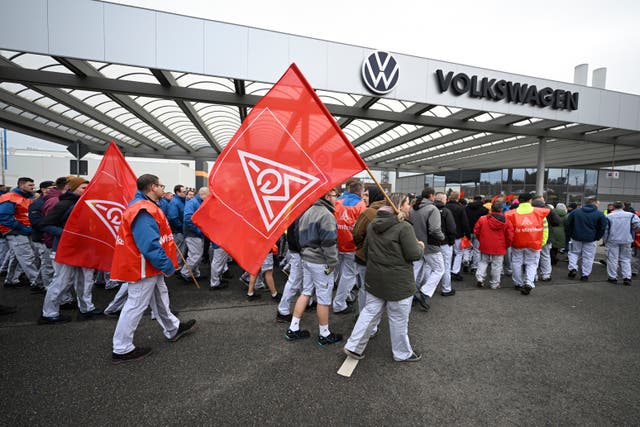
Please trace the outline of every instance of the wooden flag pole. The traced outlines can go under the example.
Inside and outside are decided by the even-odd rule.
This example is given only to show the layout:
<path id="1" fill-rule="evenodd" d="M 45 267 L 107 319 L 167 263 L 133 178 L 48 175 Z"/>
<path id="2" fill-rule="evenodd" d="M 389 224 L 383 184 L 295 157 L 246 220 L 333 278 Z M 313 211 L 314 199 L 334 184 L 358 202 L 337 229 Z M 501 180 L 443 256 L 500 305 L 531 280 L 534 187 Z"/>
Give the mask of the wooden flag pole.
<path id="1" fill-rule="evenodd" d="M 175 239 L 174 242 L 177 251 L 183 261 L 183 264 L 188 267 L 187 268 L 192 279 L 198 289 L 200 289 L 200 287 L 199 283 L 195 277 L 190 267 L 179 248 L 177 244 L 175 244 Z M 177 274 L 181 274 L 177 269 Z"/>
<path id="2" fill-rule="evenodd" d="M 367 166 L 366 170 L 384 196 L 386 200 L 392 208 L 393 208 L 395 213 L 398 214 L 399 212 L 398 208 L 397 208 L 391 200 L 388 195 L 382 187 L 381 185 L 368 167 Z"/>

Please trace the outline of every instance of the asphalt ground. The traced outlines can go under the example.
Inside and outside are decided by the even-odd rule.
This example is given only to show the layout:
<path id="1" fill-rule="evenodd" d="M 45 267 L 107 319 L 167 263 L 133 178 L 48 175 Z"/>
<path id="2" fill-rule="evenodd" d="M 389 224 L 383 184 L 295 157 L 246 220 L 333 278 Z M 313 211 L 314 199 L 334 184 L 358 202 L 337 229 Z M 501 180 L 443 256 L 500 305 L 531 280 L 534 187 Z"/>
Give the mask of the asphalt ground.
<path id="1" fill-rule="evenodd" d="M 501 290 L 478 289 L 472 275 L 464 274 L 464 282 L 453 282 L 458 294 L 452 297 L 433 296 L 431 311 L 425 312 L 416 306 L 410 315 L 409 334 L 414 349 L 424 355 L 418 363 L 400 363 L 392 361 L 386 316 L 381 323 L 380 334 L 371 341 L 350 379 L 335 374 L 345 358 L 341 345 L 319 347 L 315 341 L 317 325 L 314 313 L 306 313 L 302 322 L 312 333 L 312 339 L 289 343 L 282 338 L 288 325 L 275 322 L 276 306 L 265 292 L 260 301 L 248 302 L 244 296 L 246 287 L 235 276 L 226 290 L 208 291 L 206 282 L 200 290 L 174 278 L 168 279 L 172 306 L 183 320 L 196 318 L 198 330 L 175 343 L 166 342 L 157 323 L 145 315 L 135 335 L 136 345 L 151 346 L 155 351 L 144 360 L 115 366 L 110 363 L 112 335 L 117 321 L 109 318 L 42 326 L 36 324 L 43 298 L 24 289 L 0 289 L 0 303 L 20 306 L 17 313 L 0 317 L 0 425 L 12 426 L 67 425 L 523 425 L 636 425 L 640 423 L 640 279 L 630 287 L 606 283 L 606 271 L 598 262 L 588 283 L 567 279 L 566 262 L 554 267 L 553 282 L 539 284 L 528 297 L 514 291 L 509 277 L 504 277 Z M 354 323 L 354 315 L 331 316 L 331 330 L 348 336 Z M 97 306 L 103 309 L 116 292 L 96 289 L 93 296 Z M 277 271 L 276 282 L 281 290 L 287 277 Z"/>

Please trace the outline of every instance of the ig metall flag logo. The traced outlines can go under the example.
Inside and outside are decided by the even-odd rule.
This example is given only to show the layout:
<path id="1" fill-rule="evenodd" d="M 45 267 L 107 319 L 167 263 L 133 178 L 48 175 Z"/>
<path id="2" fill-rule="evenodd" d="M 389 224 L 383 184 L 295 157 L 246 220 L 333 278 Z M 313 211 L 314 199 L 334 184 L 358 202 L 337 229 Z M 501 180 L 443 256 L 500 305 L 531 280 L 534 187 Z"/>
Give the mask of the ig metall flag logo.
<path id="1" fill-rule="evenodd" d="M 386 94 L 393 90 L 398 81 L 399 75 L 399 69 L 398 64 L 394 57 L 389 52 L 379 51 L 375 51 L 364 60 L 362 66 L 362 77 L 365 84 L 369 90 L 377 94 Z"/>

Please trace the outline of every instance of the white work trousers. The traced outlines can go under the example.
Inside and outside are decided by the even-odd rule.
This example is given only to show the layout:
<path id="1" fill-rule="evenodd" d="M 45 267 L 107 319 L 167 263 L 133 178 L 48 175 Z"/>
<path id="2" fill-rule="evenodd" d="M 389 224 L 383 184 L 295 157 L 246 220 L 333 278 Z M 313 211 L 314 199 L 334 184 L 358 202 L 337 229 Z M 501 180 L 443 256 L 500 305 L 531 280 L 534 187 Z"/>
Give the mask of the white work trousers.
<path id="1" fill-rule="evenodd" d="M 581 268 L 581 276 L 588 276 L 591 274 L 597 247 L 597 242 L 583 242 L 570 239 L 570 246 L 568 254 L 568 270 L 578 270 L 578 259 L 582 259 Z"/>
<path id="2" fill-rule="evenodd" d="M 379 323 L 385 307 L 387 312 L 392 350 L 394 360 L 399 361 L 408 359 L 413 353 L 408 334 L 408 322 L 412 304 L 413 296 L 404 299 L 399 301 L 386 301 L 367 293 L 366 298 L 366 305 L 360 314 L 352 332 L 345 346 L 346 349 L 359 354 L 363 353 L 371 336 Z"/>

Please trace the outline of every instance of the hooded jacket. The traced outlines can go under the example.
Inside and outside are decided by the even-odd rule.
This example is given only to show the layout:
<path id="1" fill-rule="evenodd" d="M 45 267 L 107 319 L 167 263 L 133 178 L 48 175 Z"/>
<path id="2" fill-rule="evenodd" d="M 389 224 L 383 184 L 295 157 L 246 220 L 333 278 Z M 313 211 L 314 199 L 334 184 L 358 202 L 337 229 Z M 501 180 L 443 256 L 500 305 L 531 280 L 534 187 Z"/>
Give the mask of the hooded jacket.
<path id="1" fill-rule="evenodd" d="M 483 206 L 483 204 L 480 200 L 471 202 L 467 205 L 466 209 L 470 230 L 474 230 L 476 222 L 483 216 L 489 214 L 489 210 Z"/>
<path id="2" fill-rule="evenodd" d="M 451 200 L 444 205 L 452 214 L 455 221 L 456 229 L 456 239 L 462 238 L 463 236 L 470 237 L 470 232 L 468 219 L 465 208 L 457 201 Z"/>
<path id="3" fill-rule="evenodd" d="M 553 209 L 559 220 L 559 226 L 551 226 L 551 237 L 550 237 L 553 248 L 561 249 L 566 247 L 566 241 L 565 228 L 566 220 L 568 215 L 566 210 L 558 209 Z"/>
<path id="4" fill-rule="evenodd" d="M 505 255 L 508 247 L 512 244 L 514 236 L 514 227 L 511 221 L 507 221 L 505 216 L 495 212 L 479 218 L 474 228 L 474 233 L 479 242 L 479 249 L 481 253 L 492 255 Z"/>
<path id="5" fill-rule="evenodd" d="M 599 241 L 604 235 L 607 225 L 607 220 L 604 214 L 598 210 L 597 206 L 593 204 L 589 204 L 581 208 L 574 210 L 568 215 L 566 223 L 566 233 L 568 237 L 576 241 L 589 242 Z"/>
<path id="6" fill-rule="evenodd" d="M 441 227 L 445 238 L 441 243 L 441 245 L 444 244 L 451 246 L 454 244 L 457 237 L 457 230 L 455 221 L 453 215 L 449 209 L 445 205 L 438 201 L 434 201 L 434 205 L 437 207 L 440 212 L 441 216 Z"/>
<path id="7" fill-rule="evenodd" d="M 441 216 L 438 210 L 431 200 L 427 199 L 422 199 L 419 204 L 415 205 L 413 210 L 410 211 L 410 219 L 413 225 L 414 231 L 418 240 L 424 242 L 425 246 L 424 253 L 435 253 L 440 252 L 440 245 L 444 238 L 441 226 Z"/>
<path id="8" fill-rule="evenodd" d="M 301 258 L 305 261 L 316 264 L 323 264 L 333 268 L 338 264 L 337 230 L 336 221 L 333 215 L 334 209 L 330 202 L 321 198 L 305 211 L 299 220 L 298 228 L 299 234 L 299 240 L 301 248 Z"/>
<path id="9" fill-rule="evenodd" d="M 408 222 L 398 220 L 396 215 L 389 209 L 379 209 L 375 218 L 368 227 L 364 244 L 367 260 L 367 267 L 365 281 L 366 291 L 379 298 L 388 301 L 398 301 L 412 296 L 416 288 L 413 271 L 412 262 L 420 259 L 423 254 L 423 250 L 418 244 L 413 228 Z"/>

